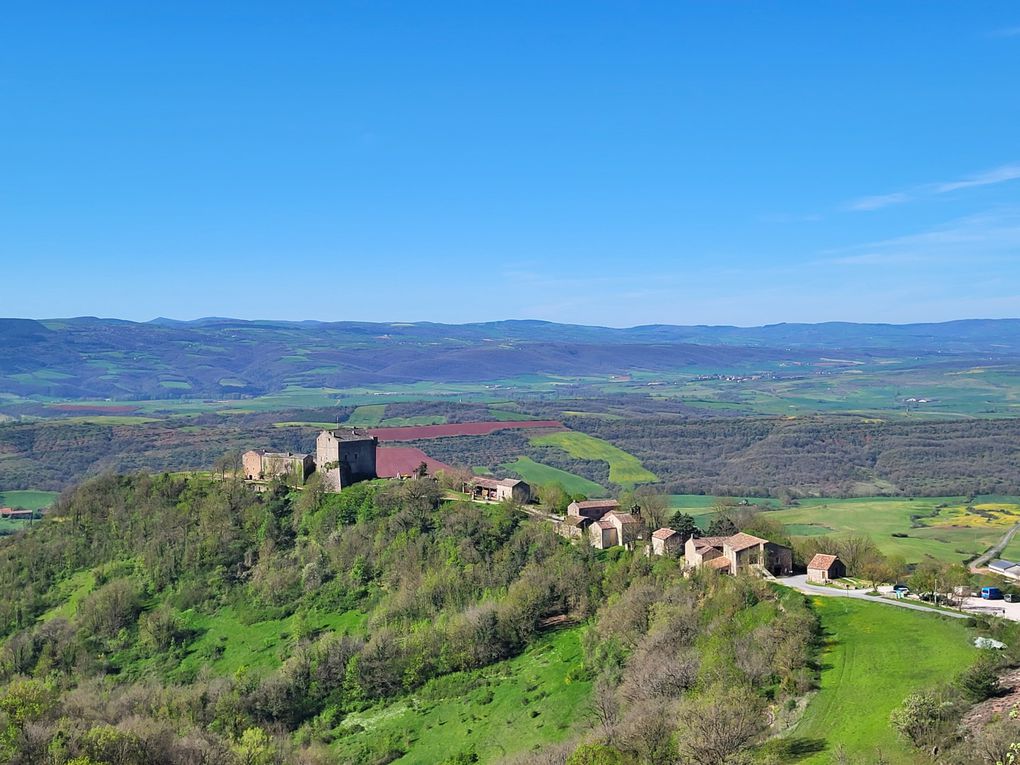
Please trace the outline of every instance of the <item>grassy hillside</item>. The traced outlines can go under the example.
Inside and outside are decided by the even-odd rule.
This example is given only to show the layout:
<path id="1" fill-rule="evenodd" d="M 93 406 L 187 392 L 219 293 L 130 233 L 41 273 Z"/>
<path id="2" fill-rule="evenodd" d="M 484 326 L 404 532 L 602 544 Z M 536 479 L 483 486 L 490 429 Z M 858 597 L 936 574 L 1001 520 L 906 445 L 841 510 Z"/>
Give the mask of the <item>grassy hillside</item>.
<path id="1" fill-rule="evenodd" d="M 396 752 L 405 752 L 392 762 L 410 765 L 433 765 L 458 755 L 474 754 L 484 763 L 564 739 L 587 722 L 591 682 L 580 672 L 582 656 L 579 627 L 544 636 L 521 656 L 475 672 L 456 674 L 430 683 L 418 692 L 388 706 L 376 707 L 348 716 L 338 732 L 340 736 L 333 749 L 342 762 L 359 762 L 382 741 L 388 742 Z"/>
<path id="2" fill-rule="evenodd" d="M 821 658 L 822 668 L 820 689 L 810 702 L 793 735 L 828 742 L 828 750 L 803 760 L 804 765 L 828 765 L 832 760 L 832 747 L 841 743 L 852 755 L 873 756 L 879 749 L 891 765 L 918 765 L 929 760 L 903 742 L 890 727 L 889 714 L 914 690 L 950 680 L 975 661 L 977 650 L 970 643 L 971 634 L 961 621 L 848 599 L 815 597 L 812 604 L 821 621 L 825 646 Z"/>
<path id="3" fill-rule="evenodd" d="M 564 488 L 568 494 L 583 494 L 589 497 L 600 497 L 606 493 L 606 489 L 601 485 L 582 477 L 554 467 L 537 462 L 527 457 L 522 456 L 513 462 L 504 463 L 503 467 L 515 472 L 532 486 L 545 486 L 558 484 Z"/>

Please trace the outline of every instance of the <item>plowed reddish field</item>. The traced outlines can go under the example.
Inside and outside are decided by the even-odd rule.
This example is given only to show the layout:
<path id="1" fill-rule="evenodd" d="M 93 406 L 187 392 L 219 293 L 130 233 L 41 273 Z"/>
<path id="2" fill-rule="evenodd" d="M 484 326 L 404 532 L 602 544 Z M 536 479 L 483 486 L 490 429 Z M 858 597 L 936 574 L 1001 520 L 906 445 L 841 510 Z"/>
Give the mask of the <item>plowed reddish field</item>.
<path id="1" fill-rule="evenodd" d="M 563 423 L 557 421 L 532 420 L 534 421 L 493 421 L 382 428 L 371 428 L 367 431 L 382 441 L 404 441 L 468 435 L 487 435 L 499 430 L 525 428 L 564 429 Z"/>
<path id="2" fill-rule="evenodd" d="M 382 478 L 391 478 L 410 475 L 424 461 L 427 465 L 430 474 L 434 474 L 437 470 L 449 470 L 450 466 L 431 458 L 418 448 L 412 447 L 382 447 L 377 450 L 377 475 Z"/>

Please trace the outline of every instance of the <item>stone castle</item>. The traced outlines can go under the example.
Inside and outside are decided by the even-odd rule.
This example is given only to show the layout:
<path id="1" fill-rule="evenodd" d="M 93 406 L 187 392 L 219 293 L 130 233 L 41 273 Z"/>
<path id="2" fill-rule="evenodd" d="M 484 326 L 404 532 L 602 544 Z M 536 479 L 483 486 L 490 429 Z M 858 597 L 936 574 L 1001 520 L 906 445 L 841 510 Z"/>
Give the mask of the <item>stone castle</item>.
<path id="1" fill-rule="evenodd" d="M 338 491 L 359 481 L 377 478 L 377 438 L 355 428 L 338 428 L 320 432 L 317 438 L 315 455 L 287 452 L 274 452 L 263 450 L 249 450 L 242 455 L 243 474 L 246 479 L 256 481 L 270 480 L 283 475 L 302 485 L 312 473 L 317 471 L 322 475 L 324 487 L 330 491 Z"/>

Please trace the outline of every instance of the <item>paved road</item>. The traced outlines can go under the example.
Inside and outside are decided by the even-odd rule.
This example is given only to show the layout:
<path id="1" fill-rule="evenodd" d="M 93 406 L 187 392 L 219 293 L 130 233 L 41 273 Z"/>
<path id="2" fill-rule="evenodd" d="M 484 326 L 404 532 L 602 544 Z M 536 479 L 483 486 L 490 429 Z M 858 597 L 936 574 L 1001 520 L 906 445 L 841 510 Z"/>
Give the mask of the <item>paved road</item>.
<path id="1" fill-rule="evenodd" d="M 989 561 L 998 556 L 1009 543 L 1020 528 L 1020 524 L 1016 524 L 1009 530 L 1005 534 L 999 542 L 983 554 L 970 563 L 970 571 L 975 571 L 985 566 Z"/>
<path id="2" fill-rule="evenodd" d="M 787 586 L 807 594 L 835 597 L 846 597 L 864 600 L 869 602 L 878 603 L 956 618 L 968 619 L 970 614 L 947 611 L 941 611 L 904 600 L 896 600 L 868 595 L 865 590 L 850 590 L 842 591 L 833 587 L 821 586 L 807 583 L 805 574 L 796 576 L 786 577 L 775 580 L 780 584 Z"/>

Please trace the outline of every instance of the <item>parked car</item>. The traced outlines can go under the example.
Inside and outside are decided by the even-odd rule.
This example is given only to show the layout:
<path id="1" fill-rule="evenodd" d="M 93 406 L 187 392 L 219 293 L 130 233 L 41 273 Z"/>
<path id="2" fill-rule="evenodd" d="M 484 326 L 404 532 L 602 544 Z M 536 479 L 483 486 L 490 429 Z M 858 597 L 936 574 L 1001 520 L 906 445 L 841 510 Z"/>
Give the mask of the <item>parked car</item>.
<path id="1" fill-rule="evenodd" d="M 1003 595 L 1000 589 L 997 587 L 986 586 L 981 588 L 981 599 L 996 600 L 1003 599 Z"/>
<path id="2" fill-rule="evenodd" d="M 1016 602 L 1020 602 L 1020 596 L 1013 593 L 1004 593 L 1003 598 L 1006 602 L 1010 602 L 1011 603 Z"/>
<path id="3" fill-rule="evenodd" d="M 893 588 L 893 592 L 903 595 L 909 594 L 909 589 L 906 585 L 902 584 L 896 584 Z"/>

